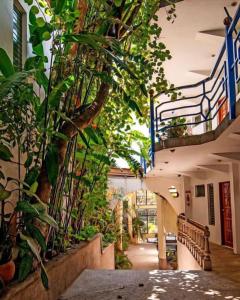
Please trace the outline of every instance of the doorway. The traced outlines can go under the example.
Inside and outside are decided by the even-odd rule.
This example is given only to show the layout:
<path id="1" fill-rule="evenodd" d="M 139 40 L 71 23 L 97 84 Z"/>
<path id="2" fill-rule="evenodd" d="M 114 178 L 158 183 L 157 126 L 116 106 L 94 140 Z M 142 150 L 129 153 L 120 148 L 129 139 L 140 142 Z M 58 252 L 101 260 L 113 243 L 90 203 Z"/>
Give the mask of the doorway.
<path id="1" fill-rule="evenodd" d="M 222 244 L 227 246 L 229 247 L 233 247 L 233 243 L 232 224 L 232 219 L 231 204 L 230 183 L 228 180 L 227 182 L 223 182 L 219 183 L 220 205 L 221 224 L 222 238 Z"/>

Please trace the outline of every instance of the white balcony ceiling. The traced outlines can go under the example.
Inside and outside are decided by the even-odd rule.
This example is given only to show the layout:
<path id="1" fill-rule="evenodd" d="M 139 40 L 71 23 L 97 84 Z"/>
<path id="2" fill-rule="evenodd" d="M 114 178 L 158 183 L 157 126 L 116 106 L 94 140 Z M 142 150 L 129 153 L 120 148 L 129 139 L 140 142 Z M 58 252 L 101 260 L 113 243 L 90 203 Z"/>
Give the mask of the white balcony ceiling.
<path id="1" fill-rule="evenodd" d="M 206 77 L 214 65 L 223 42 L 223 33 L 225 29 L 223 21 L 226 16 L 224 6 L 228 9 L 229 13 L 233 17 L 238 6 L 232 6 L 232 2 L 240 3 L 240 1 L 226 0 L 185 0 L 176 4 L 176 8 L 177 18 L 173 24 L 166 20 L 166 8 L 161 8 L 158 13 L 159 17 L 159 23 L 162 28 L 161 40 L 167 47 L 170 51 L 172 56 L 171 60 L 165 63 L 165 68 L 166 76 L 169 81 L 177 86 L 198 82 Z"/>

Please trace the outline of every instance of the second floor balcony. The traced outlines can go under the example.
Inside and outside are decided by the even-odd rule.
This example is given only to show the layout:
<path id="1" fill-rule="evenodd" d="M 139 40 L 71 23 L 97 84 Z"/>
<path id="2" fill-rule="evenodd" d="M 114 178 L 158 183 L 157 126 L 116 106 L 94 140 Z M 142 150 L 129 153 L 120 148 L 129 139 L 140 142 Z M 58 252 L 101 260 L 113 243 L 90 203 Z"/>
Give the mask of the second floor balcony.
<path id="1" fill-rule="evenodd" d="M 211 73 L 207 78 L 196 83 L 175 88 L 175 94 L 171 100 L 171 95 L 155 94 L 151 95 L 151 130 L 152 152 L 166 148 L 200 144 L 215 140 L 239 115 L 240 111 L 240 80 L 239 73 L 240 53 L 239 49 L 240 33 L 237 25 L 240 17 L 240 9 L 238 8 L 233 19 L 229 16 L 224 20 L 225 30 L 225 35 L 223 44 L 216 59 L 216 61 Z"/>

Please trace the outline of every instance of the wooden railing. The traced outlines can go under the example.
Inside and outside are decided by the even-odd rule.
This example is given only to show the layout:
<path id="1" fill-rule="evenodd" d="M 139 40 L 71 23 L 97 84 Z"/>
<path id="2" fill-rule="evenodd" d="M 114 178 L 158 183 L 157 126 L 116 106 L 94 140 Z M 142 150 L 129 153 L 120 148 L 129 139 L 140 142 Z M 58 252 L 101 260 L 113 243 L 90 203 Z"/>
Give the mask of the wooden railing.
<path id="1" fill-rule="evenodd" d="M 186 216 L 182 214 L 178 216 L 178 241 L 185 245 L 187 247 L 203 270 L 209 271 L 212 270 L 212 266 L 210 254 L 209 243 L 209 237 L 210 235 L 209 228 L 198 223 L 192 220 L 185 217 Z"/>

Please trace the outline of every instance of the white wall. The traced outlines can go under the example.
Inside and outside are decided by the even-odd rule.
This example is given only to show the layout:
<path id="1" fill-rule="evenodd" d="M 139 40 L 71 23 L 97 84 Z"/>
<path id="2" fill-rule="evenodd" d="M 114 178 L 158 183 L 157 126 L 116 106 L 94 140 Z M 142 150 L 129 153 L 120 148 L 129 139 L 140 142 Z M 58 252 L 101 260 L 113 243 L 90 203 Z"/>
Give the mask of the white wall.
<path id="1" fill-rule="evenodd" d="M 108 185 L 110 189 L 112 188 L 120 190 L 120 191 L 126 195 L 127 194 L 132 192 L 136 192 L 137 190 L 146 189 L 145 184 L 141 179 L 133 177 L 120 177 L 114 176 L 110 177 L 109 175 L 108 180 Z"/>
<path id="2" fill-rule="evenodd" d="M 221 232 L 220 209 L 219 185 L 219 182 L 230 181 L 229 174 L 224 174 L 218 173 L 216 174 L 212 172 L 208 172 L 205 180 L 196 179 L 192 177 L 191 180 L 192 207 L 192 213 L 191 218 L 195 221 L 208 226 L 210 231 L 210 241 L 221 245 Z M 209 225 L 208 212 L 208 203 L 207 184 L 211 183 L 213 184 L 214 192 L 214 196 L 215 218 L 215 225 Z M 195 185 L 205 184 L 205 197 L 195 197 Z"/>
<path id="3" fill-rule="evenodd" d="M 200 266 L 194 258 L 186 246 L 179 242 L 177 242 L 177 256 L 178 266 L 178 270 L 201 270 L 201 268 Z"/>

